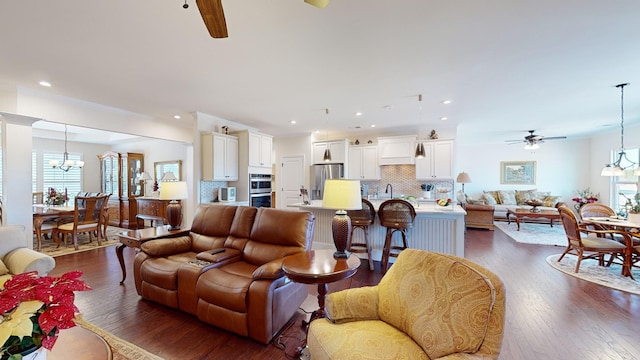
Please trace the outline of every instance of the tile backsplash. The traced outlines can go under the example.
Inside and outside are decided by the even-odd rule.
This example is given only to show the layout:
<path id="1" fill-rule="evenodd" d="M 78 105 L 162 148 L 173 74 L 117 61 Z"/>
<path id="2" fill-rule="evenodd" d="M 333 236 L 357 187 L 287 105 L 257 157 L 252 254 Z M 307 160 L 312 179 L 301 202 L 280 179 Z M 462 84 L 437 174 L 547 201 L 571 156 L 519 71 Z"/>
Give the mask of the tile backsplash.
<path id="1" fill-rule="evenodd" d="M 224 181 L 209 181 L 202 180 L 200 183 L 200 203 L 205 203 L 213 201 L 218 192 L 218 188 L 227 186 L 229 184 Z"/>
<path id="2" fill-rule="evenodd" d="M 388 183 L 392 185 L 394 197 L 403 196 L 414 196 L 418 198 L 422 197 L 422 190 L 420 185 L 424 183 L 431 184 L 436 188 L 444 188 L 453 189 L 454 184 L 452 180 L 448 180 L 420 181 L 416 180 L 415 165 L 383 165 L 381 168 L 381 179 L 378 181 L 363 181 L 360 183 L 368 185 L 368 195 L 375 196 L 376 192 L 381 196 L 385 196 L 385 189 Z M 452 192 L 448 195 L 451 197 Z"/>

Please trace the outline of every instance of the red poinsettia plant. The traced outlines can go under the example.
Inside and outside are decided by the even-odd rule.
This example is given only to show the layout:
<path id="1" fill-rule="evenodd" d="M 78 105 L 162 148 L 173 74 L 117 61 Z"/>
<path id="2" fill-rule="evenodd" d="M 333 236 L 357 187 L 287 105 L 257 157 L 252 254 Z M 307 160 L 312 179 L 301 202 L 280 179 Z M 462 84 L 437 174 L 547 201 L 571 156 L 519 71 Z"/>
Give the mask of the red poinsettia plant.
<path id="1" fill-rule="evenodd" d="M 75 314 L 79 311 L 74 304 L 75 296 L 75 291 L 92 290 L 85 282 L 79 279 L 82 273 L 78 271 L 68 272 L 59 277 L 44 276 L 40 278 L 36 271 L 15 275 L 5 282 L 0 291 L 0 358 L 5 359 L 21 358 L 13 356 L 27 349 L 42 347 L 51 350 L 57 339 L 59 330 L 75 327 Z"/>

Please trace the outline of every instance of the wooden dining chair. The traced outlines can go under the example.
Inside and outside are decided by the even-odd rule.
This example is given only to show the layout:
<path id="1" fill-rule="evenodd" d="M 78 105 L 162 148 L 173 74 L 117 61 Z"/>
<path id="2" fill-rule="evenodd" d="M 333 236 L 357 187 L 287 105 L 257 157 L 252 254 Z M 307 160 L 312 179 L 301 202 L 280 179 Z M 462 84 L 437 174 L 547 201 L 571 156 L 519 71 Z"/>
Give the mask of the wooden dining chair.
<path id="1" fill-rule="evenodd" d="M 61 239 L 66 243 L 67 237 L 72 236 L 74 247 L 78 251 L 78 233 L 88 233 L 90 243 L 92 240 L 92 235 L 96 234 L 98 245 L 102 245 L 103 229 L 103 222 L 105 218 L 104 213 L 106 212 L 108 199 L 110 195 L 99 195 L 97 196 L 76 196 L 74 202 L 74 214 L 73 221 L 68 223 L 58 225 L 55 231 L 56 236 Z"/>
<path id="2" fill-rule="evenodd" d="M 609 229 L 601 230 L 584 227 L 580 227 L 577 219 L 572 210 L 565 206 L 560 206 L 558 208 L 568 241 L 568 245 L 562 255 L 558 258 L 558 263 L 562 260 L 566 254 L 572 254 L 578 257 L 576 263 L 575 272 L 578 273 L 581 262 L 587 259 L 598 259 L 599 266 L 604 266 L 604 255 L 609 254 L 610 256 L 607 266 L 611 264 L 616 259 L 621 259 L 620 263 L 624 264 L 626 245 L 606 237 L 598 237 L 598 235 L 609 235 L 616 234 L 626 238 L 625 232 L 619 230 Z"/>

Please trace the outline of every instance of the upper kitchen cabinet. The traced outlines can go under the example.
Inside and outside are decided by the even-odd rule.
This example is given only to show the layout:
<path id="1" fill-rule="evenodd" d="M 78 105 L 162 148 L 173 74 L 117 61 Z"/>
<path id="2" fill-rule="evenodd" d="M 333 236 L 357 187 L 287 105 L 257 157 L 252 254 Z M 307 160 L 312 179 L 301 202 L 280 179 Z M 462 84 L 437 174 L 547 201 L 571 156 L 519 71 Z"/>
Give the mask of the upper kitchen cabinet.
<path id="1" fill-rule="evenodd" d="M 422 141 L 425 149 L 425 158 L 415 158 L 416 169 L 416 179 L 419 180 L 446 179 L 453 179 L 453 140 L 443 140 L 441 141 Z"/>
<path id="2" fill-rule="evenodd" d="M 345 139 L 341 140 L 324 141 L 316 142 L 312 144 L 312 156 L 314 164 L 322 164 L 327 163 L 323 159 L 324 153 L 327 148 L 331 151 L 331 159 L 328 163 L 346 163 L 347 157 L 348 141 Z"/>
<path id="3" fill-rule="evenodd" d="M 238 180 L 238 137 L 216 133 L 201 133 L 202 157 L 202 180 L 225 181 L 234 181 Z"/>
<path id="4" fill-rule="evenodd" d="M 241 145 L 244 145 L 244 136 L 248 136 L 248 150 L 243 146 L 240 147 L 241 157 L 245 151 L 248 151 L 248 166 L 253 167 L 260 167 L 269 169 L 271 171 L 273 162 L 272 157 L 272 136 L 253 132 L 243 132 L 238 134 Z"/>
<path id="5" fill-rule="evenodd" d="M 416 135 L 410 135 L 408 136 L 378 137 L 379 165 L 415 164 L 415 157 Z"/>
<path id="6" fill-rule="evenodd" d="M 353 146 L 349 147 L 349 161 L 347 178 L 357 180 L 380 180 L 380 167 L 378 164 L 378 149 L 377 145 L 364 145 L 362 146 Z"/>

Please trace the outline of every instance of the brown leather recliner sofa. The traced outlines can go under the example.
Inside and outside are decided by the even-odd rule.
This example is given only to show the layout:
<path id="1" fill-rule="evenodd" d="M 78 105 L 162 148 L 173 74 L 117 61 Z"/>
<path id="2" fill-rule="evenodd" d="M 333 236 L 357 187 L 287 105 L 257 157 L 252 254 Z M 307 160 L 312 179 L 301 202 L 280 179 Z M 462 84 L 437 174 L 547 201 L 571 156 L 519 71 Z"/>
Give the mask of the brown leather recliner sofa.
<path id="1" fill-rule="evenodd" d="M 315 219 L 311 212 L 237 206 L 201 205 L 196 212 L 189 235 L 157 239 L 143 243 L 134 261 L 134 274 L 136 289 L 139 295 L 146 299 L 195 315 L 202 321 L 242 336 L 247 336 L 266 345 L 271 340 L 294 314 L 307 296 L 307 286 L 289 281 L 281 269 L 282 259 L 287 256 L 310 249 Z M 214 254 L 216 248 L 225 250 Z"/>

